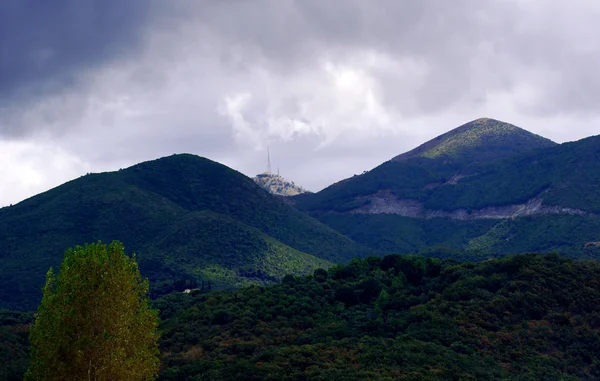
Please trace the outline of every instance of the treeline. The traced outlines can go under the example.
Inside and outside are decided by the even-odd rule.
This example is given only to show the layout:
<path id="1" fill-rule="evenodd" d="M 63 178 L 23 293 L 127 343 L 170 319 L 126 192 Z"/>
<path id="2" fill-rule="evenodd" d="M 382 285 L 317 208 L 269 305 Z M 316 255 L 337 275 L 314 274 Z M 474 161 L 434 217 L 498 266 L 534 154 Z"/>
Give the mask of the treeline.
<path id="1" fill-rule="evenodd" d="M 225 292 L 203 291 L 186 294 L 176 292 L 152 302 L 160 311 L 161 380 L 440 380 L 594 380 L 600 378 L 600 265 L 595 261 L 572 260 L 555 255 L 525 254 L 477 262 L 461 262 L 413 256 L 394 255 L 353 260 L 349 265 L 317 270 L 307 277 L 286 276 L 282 283 L 265 287 L 255 286 Z M 34 315 L 0 311 L 0 379 L 19 380 L 27 366 L 27 331 Z"/>
<path id="2" fill-rule="evenodd" d="M 280 284 L 264 288 L 256 286 L 235 291 L 209 294 L 168 296 L 157 302 L 163 321 L 161 348 L 163 366 L 160 380 L 349 380 L 370 379 L 393 380 L 421 380 L 516 379 L 523 380 L 560 379 L 569 380 L 600 378 L 600 265 L 594 261 L 576 261 L 553 255 L 526 254 L 476 263 L 463 263 L 411 256 L 390 256 L 357 260 L 346 266 L 336 266 L 327 271 L 318 269 L 312 276 L 298 278 L 288 277 Z"/>
<path id="3" fill-rule="evenodd" d="M 0 380 L 7 381 L 21 381 L 29 363 L 28 348 L 28 333 L 33 317 L 33 313 L 25 312 L 16 312 L 3 309 L 0 309 Z"/>

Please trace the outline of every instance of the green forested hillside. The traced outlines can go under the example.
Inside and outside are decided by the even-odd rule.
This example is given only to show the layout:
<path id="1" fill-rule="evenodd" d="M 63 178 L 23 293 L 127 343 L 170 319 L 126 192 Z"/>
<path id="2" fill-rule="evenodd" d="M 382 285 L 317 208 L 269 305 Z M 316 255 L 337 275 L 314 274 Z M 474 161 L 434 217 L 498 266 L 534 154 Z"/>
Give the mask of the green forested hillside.
<path id="1" fill-rule="evenodd" d="M 264 233 L 296 249 L 330 260 L 346 261 L 364 253 L 363 249 L 357 246 L 350 240 L 306 215 L 295 210 L 266 192 L 249 178 L 234 170 L 206 159 L 191 155 L 173 155 L 173 156 L 140 164 L 118 173 L 126 183 L 160 196 L 168 200 L 187 211 L 198 211 L 207 210 L 228 216 L 247 225 L 258 229 Z"/>
<path id="2" fill-rule="evenodd" d="M 493 164 L 519 155 L 538 151 L 557 146 L 556 143 L 510 124 L 487 118 L 483 118 L 468 123 L 439 136 L 408 152 L 400 155 L 363 174 L 341 181 L 326 188 L 318 193 L 296 196 L 296 204 L 300 209 L 312 211 L 318 210 L 344 212 L 358 208 L 368 202 L 362 197 L 375 195 L 379 192 L 387 192 L 400 199 L 413 199 L 425 202 L 446 189 L 450 189 L 459 181 L 466 181 L 472 175 L 489 172 Z"/>
<path id="3" fill-rule="evenodd" d="M 490 166 L 477 175 L 464 179 L 453 185 L 445 185 L 432 190 L 423 200 L 427 208 L 434 209 L 454 210 L 461 208 L 479 209 L 488 206 L 498 206 L 521 203 L 536 196 L 542 197 L 544 205 L 555 205 L 583 210 L 595 213 L 600 213 L 600 136 L 595 136 L 575 142 L 566 143 L 544 150 L 526 154 L 502 161 Z"/>
<path id="4" fill-rule="evenodd" d="M 427 252 L 427 256 L 441 256 L 464 260 L 472 260 L 530 251 L 547 252 L 557 252 L 567 257 L 583 259 L 599 259 L 600 251 L 589 249 L 589 243 L 600 242 L 600 217 L 591 215 L 551 214 L 504 219 L 453 220 L 449 218 L 418 219 L 389 214 L 350 214 L 315 212 L 313 216 L 357 242 L 383 253 L 396 253 Z"/>
<path id="5" fill-rule="evenodd" d="M 400 162 L 387 161 L 369 172 L 336 183 L 315 194 L 301 194 L 292 198 L 299 209 L 306 211 L 318 211 L 349 212 L 371 202 L 363 197 L 374 195 L 381 191 L 391 193 L 394 197 L 412 199 L 419 198 L 426 186 L 430 184 L 444 184 L 460 166 L 425 158 L 415 158 Z"/>
<path id="6" fill-rule="evenodd" d="M 333 263 L 293 249 L 254 228 L 247 226 L 228 217 L 210 212 L 194 212 L 175 222 L 156 237 L 152 245 L 147 247 L 146 259 L 142 264 L 142 269 L 160 279 L 160 273 L 166 270 L 180 274 L 185 274 L 197 279 L 210 280 L 217 286 L 241 286 L 256 283 L 280 281 L 287 273 L 296 274 L 309 273 L 318 268 L 327 268 Z"/>
<path id="7" fill-rule="evenodd" d="M 164 363 L 160 380 L 178 380 L 200 378 L 204 380 L 501 380 L 591 380 L 600 378 L 600 265 L 594 261 L 575 261 L 552 255 L 527 254 L 476 263 L 463 263 L 397 255 L 353 261 L 350 265 L 315 271 L 313 276 L 298 278 L 287 277 L 283 283 L 264 288 L 258 286 L 225 293 L 169 296 L 157 302 L 164 323 L 161 348 Z"/>
<path id="8" fill-rule="evenodd" d="M 220 287 L 235 286 L 249 282 L 271 282 L 289 272 L 298 274 L 310 272 L 317 266 L 328 267 L 329 261 L 344 262 L 370 252 L 346 237 L 270 195 L 244 175 L 217 163 L 192 155 L 174 155 L 115 172 L 87 175 L 0 211 L 0 306 L 16 309 L 33 309 L 38 303 L 45 273 L 49 267 L 59 264 L 65 248 L 88 242 L 121 240 L 130 252 L 136 252 L 143 275 L 148 277 L 160 288 L 181 279 L 207 280 Z"/>
<path id="9" fill-rule="evenodd" d="M 310 211 L 324 211 L 347 212 L 358 208 L 371 202 L 363 196 L 376 196 L 382 192 L 392 195 L 398 199 L 409 199 L 419 201 L 428 210 L 454 211 L 459 209 L 474 210 L 489 207 L 520 204 L 539 196 L 543 201 L 543 205 L 579 209 L 593 213 L 600 213 L 600 135 L 580 140 L 580 141 L 525 151 L 521 153 L 499 157 L 495 160 L 479 163 L 475 160 L 468 160 L 448 158 L 411 156 L 401 160 L 394 159 L 364 174 L 342 181 L 314 194 L 295 196 L 298 208 Z"/>
<path id="10" fill-rule="evenodd" d="M 600 135 L 559 145 L 511 125 L 496 121 L 485 119 L 466 124 L 393 159 L 362 175 L 341 181 L 315 194 L 301 195 L 293 198 L 296 206 L 357 242 L 382 252 L 393 253 L 415 252 L 430 246 L 441 245 L 473 255 L 502 255 L 531 251 L 545 252 L 556 251 L 573 258 L 598 258 L 598 250 L 586 250 L 586 244 L 600 241 Z"/>
<path id="11" fill-rule="evenodd" d="M 385 254 L 400 253 L 413 253 L 427 248 L 431 251 L 432 247 L 439 246 L 456 249 L 446 254 L 451 256 L 453 251 L 457 256 L 460 251 L 462 256 L 469 254 L 469 257 L 453 257 L 457 259 L 473 259 L 490 256 L 493 251 L 485 251 L 478 253 L 465 253 L 472 238 L 483 236 L 499 222 L 489 219 L 466 221 L 457 221 L 446 218 L 420 219 L 406 217 L 390 214 L 351 214 L 316 212 L 312 215 L 321 221 L 360 243 Z M 440 257 L 439 249 L 434 256 Z"/>

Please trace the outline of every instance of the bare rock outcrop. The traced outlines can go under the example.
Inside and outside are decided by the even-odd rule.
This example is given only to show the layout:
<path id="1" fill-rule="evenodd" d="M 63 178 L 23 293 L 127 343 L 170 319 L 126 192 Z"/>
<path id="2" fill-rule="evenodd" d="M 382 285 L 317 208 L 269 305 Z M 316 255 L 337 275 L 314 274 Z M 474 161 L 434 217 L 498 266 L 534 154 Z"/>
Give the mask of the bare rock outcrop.
<path id="1" fill-rule="evenodd" d="M 526 203 L 503 206 L 493 206 L 475 210 L 459 209 L 451 211 L 426 209 L 421 202 L 416 200 L 402 199 L 398 199 L 393 195 L 389 193 L 381 193 L 381 194 L 365 197 L 370 203 L 350 212 L 358 214 L 394 214 L 408 217 L 429 219 L 431 218 L 442 217 L 460 220 L 485 219 L 503 219 L 543 214 L 556 214 L 561 213 L 583 215 L 589 215 L 590 213 L 582 210 L 558 206 L 549 206 L 543 204 L 543 198 L 540 196 L 530 199 Z"/>

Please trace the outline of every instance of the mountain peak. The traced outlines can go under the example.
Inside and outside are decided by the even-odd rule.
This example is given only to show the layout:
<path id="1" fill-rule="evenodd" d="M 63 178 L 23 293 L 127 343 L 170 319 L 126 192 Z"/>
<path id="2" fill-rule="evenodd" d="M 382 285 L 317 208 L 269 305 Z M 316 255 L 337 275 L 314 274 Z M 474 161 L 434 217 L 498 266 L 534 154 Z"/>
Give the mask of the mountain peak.
<path id="1" fill-rule="evenodd" d="M 491 122 L 496 122 L 503 123 L 495 119 L 486 117 L 482 117 L 472 121 L 469 123 L 479 124 L 483 124 Z"/>
<path id="2" fill-rule="evenodd" d="M 503 157 L 528 151 L 533 149 L 544 148 L 557 145 L 550 140 L 511 124 L 490 118 L 484 117 L 469 122 L 435 138 L 408 152 L 394 157 L 392 161 L 400 161 L 418 157 L 423 157 L 434 159 L 442 157 L 447 158 L 467 158 L 479 161 L 495 160 Z"/>

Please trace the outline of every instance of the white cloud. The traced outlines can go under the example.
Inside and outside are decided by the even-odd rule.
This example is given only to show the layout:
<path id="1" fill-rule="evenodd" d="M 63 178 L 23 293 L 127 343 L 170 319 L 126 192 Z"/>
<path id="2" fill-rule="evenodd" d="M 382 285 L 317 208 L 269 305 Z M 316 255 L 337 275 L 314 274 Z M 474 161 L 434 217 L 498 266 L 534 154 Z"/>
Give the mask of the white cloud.
<path id="1" fill-rule="evenodd" d="M 252 95 L 246 92 L 224 97 L 223 103 L 219 107 L 219 112 L 228 118 L 232 126 L 234 138 L 241 144 L 245 144 L 250 146 L 257 147 L 261 147 L 261 135 L 259 130 L 255 127 L 253 128 L 252 123 L 246 119 L 245 113 L 252 99 Z"/>
<path id="2" fill-rule="evenodd" d="M 25 195 L 33 195 L 49 189 L 49 185 L 65 182 L 84 173 L 89 170 L 90 166 L 74 156 L 49 142 L 28 142 L 0 141 L 0 179 L 2 179 L 0 190 L 0 206 L 18 202 L 22 200 Z"/>

